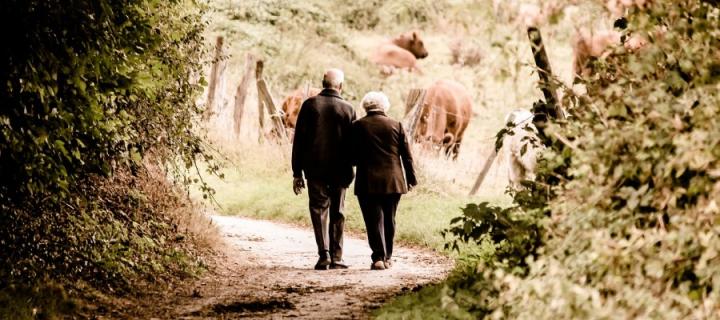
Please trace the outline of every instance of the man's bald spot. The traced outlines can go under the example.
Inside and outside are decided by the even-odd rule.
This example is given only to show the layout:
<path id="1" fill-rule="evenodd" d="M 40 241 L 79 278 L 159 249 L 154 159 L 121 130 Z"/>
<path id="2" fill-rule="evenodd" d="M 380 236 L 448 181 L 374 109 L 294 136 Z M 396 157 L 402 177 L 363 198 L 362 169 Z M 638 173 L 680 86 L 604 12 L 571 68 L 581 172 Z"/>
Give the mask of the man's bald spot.
<path id="1" fill-rule="evenodd" d="M 323 88 L 332 88 L 340 90 L 342 88 L 342 84 L 344 80 L 344 74 L 342 70 L 334 68 L 326 70 L 324 74 L 323 79 Z"/>

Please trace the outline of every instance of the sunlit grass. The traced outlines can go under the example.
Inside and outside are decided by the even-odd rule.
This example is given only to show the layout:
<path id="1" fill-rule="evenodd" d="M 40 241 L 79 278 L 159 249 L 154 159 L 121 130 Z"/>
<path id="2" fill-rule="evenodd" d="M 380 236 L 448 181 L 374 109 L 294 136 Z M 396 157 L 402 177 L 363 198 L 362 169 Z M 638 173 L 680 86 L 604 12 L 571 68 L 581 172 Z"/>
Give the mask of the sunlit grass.
<path id="1" fill-rule="evenodd" d="M 224 179 L 208 176 L 203 178 L 216 190 L 215 198 L 217 209 L 221 214 L 275 220 L 310 227 L 307 192 L 297 197 L 292 190 L 292 177 L 287 156 L 287 146 L 281 147 L 272 144 L 258 145 L 254 144 L 235 148 L 228 152 L 230 160 L 223 171 Z M 434 179 L 425 175 L 420 167 L 420 186 L 402 198 L 396 215 L 397 223 L 398 241 L 403 243 L 441 249 L 444 243 L 440 231 L 448 226 L 450 219 L 460 214 L 460 209 L 470 202 L 488 201 L 499 204 L 508 204 L 510 199 L 498 190 L 472 197 L 467 195 L 468 189 L 451 182 Z M 363 234 L 365 229 L 358 203 L 351 186 L 347 191 L 345 207 L 346 227 L 353 232 Z"/>

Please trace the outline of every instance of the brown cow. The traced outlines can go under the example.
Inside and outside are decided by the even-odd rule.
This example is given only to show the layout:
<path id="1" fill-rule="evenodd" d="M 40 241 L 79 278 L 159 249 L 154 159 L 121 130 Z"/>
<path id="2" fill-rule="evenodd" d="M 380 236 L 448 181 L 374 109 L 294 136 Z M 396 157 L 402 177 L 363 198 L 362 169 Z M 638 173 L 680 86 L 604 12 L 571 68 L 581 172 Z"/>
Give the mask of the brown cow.
<path id="1" fill-rule="evenodd" d="M 312 87 L 308 89 L 307 96 L 304 88 L 297 89 L 285 98 L 282 103 L 282 110 L 283 114 L 282 118 L 284 126 L 288 129 L 288 136 L 291 137 L 295 126 L 302 102 L 309 97 L 315 96 L 321 92 L 321 89 Z"/>
<path id="2" fill-rule="evenodd" d="M 646 46 L 648 42 L 645 38 L 639 35 L 633 34 L 623 40 L 623 33 L 615 30 L 604 30 L 592 32 L 586 29 L 582 29 L 577 31 L 573 39 L 573 54 L 574 58 L 573 65 L 574 75 L 577 77 L 586 77 L 590 75 L 591 71 L 588 64 L 591 60 L 606 57 L 613 53 L 613 48 L 621 45 L 629 52 L 634 52 L 640 50 Z"/>
<path id="3" fill-rule="evenodd" d="M 457 82 L 449 80 L 439 80 L 428 88 L 426 94 L 423 104 L 417 129 L 414 135 L 416 141 L 428 143 L 443 148 L 447 155 L 457 158 L 464 133 L 469 123 L 472 112 L 472 100 L 470 95 L 464 86 Z"/>
<path id="4" fill-rule="evenodd" d="M 428 56 L 428 52 L 424 46 L 424 44 L 417 31 L 411 31 L 400 35 L 390 41 L 381 43 L 371 57 L 371 61 L 381 67 L 381 72 L 387 75 L 392 74 L 395 69 L 407 69 L 411 71 L 420 71 L 417 65 L 417 59 L 422 59 Z"/>

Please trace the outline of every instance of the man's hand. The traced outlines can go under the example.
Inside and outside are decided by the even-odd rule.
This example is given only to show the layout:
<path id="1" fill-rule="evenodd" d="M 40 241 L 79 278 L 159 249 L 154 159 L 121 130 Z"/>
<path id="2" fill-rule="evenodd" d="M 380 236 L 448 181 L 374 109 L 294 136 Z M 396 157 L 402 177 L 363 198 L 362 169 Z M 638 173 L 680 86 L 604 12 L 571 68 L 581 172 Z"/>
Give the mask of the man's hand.
<path id="1" fill-rule="evenodd" d="M 412 191 L 415 187 L 417 185 L 415 184 L 408 184 L 408 192 Z"/>
<path id="2" fill-rule="evenodd" d="M 293 190 L 296 195 L 300 195 L 305 187 L 305 183 L 303 179 L 304 178 L 296 177 L 293 180 Z"/>

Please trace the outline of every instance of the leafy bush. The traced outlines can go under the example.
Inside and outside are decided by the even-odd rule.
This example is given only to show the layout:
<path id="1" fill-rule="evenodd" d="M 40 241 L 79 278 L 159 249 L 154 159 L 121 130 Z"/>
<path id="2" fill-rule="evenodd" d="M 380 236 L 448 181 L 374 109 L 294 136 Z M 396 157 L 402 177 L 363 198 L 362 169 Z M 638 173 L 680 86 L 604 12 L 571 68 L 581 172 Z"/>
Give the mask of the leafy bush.
<path id="1" fill-rule="evenodd" d="M 187 174 L 199 156 L 206 159 L 201 138 L 193 127 L 199 108 L 195 103 L 200 87 L 203 24 L 201 20 L 202 9 L 190 0 L 166 1 L 154 0 L 132 1 L 10 1 L 0 7 L 0 17 L 14 29 L 0 50 L 0 100 L 3 106 L 0 112 L 0 232 L 0 296 L 22 292 L 48 281 L 69 287 L 85 282 L 110 292 L 124 291 L 134 281 L 161 282 L 172 274 L 190 275 L 202 268 L 192 236 L 179 229 L 180 221 L 192 211 L 181 211 L 187 201 L 175 186 L 166 182 L 167 174 L 175 174 L 179 182 L 191 183 Z M 158 165 L 164 168 L 151 176 L 148 171 Z M 0 318 L 10 312 L 1 306 Z"/>
<path id="2" fill-rule="evenodd" d="M 0 111 L 0 171 L 4 172 L 0 186 L 0 204 L 5 212 L 11 204 L 39 198 L 52 201 L 68 196 L 71 187 L 79 180 L 93 174 L 109 175 L 120 165 L 136 166 L 151 149 L 161 161 L 175 160 L 176 155 L 188 165 L 201 150 L 200 140 L 191 130 L 193 116 L 197 111 L 194 101 L 199 85 L 191 81 L 200 70 L 201 36 L 202 26 L 198 12 L 187 1 L 171 2 L 146 0 L 141 2 L 129 1 L 76 1 L 71 6 L 62 1 L 8 1 L 1 10 L 3 20 L 12 22 L 14 30 L 1 50 L 3 58 L 0 95 L 3 107 Z"/>
<path id="3" fill-rule="evenodd" d="M 471 243 L 480 244 L 485 241 L 495 244 L 495 253 L 493 258 L 504 265 L 521 268 L 525 265 L 526 257 L 534 255 L 540 243 L 540 230 L 537 217 L 528 215 L 516 207 L 503 208 L 491 206 L 486 202 L 478 204 L 468 204 L 463 210 L 463 215 L 452 219 L 450 227 L 443 232 L 443 236 L 449 236 L 454 239 L 445 245 L 447 249 L 459 250 L 464 243 Z"/>
<path id="4" fill-rule="evenodd" d="M 719 243 L 716 223 L 719 211 L 715 200 L 720 193 L 720 134 L 716 119 L 720 106 L 717 88 L 720 81 L 720 54 L 716 35 L 720 29 L 719 10 L 716 6 L 699 1 L 657 2 L 646 8 L 634 8 L 628 17 L 630 32 L 646 37 L 650 43 L 635 54 L 619 46 L 611 57 L 594 63 L 594 77 L 587 82 L 589 94 L 572 110 L 574 119 L 565 126 L 553 126 L 551 130 L 568 136 L 574 146 L 568 171 L 572 179 L 561 184 L 554 199 L 548 204 L 553 215 L 547 228 L 554 235 L 546 238 L 545 253 L 533 263 L 527 279 L 507 275 L 503 280 L 500 304 L 510 306 L 497 313 L 512 317 L 603 317 L 706 318 L 719 313 L 720 270 L 717 266 Z"/>
<path id="5" fill-rule="evenodd" d="M 720 229 L 716 226 L 720 215 L 717 199 L 720 194 L 720 130 L 717 119 L 720 108 L 720 39 L 720 10 L 716 2 L 692 0 L 688 1 L 654 1 L 644 6 L 631 5 L 628 9 L 628 35 L 645 37 L 647 44 L 633 53 L 619 44 L 612 53 L 591 63 L 592 75 L 584 81 L 588 94 L 583 96 L 566 96 L 571 117 L 567 122 L 551 124 L 544 129 L 548 149 L 538 167 L 538 181 L 513 197 L 528 220 L 515 221 L 512 209 L 469 205 L 449 232 L 458 238 L 451 245 L 468 240 L 495 239 L 496 254 L 513 254 L 514 265 L 499 263 L 498 255 L 479 260 L 475 272 L 461 274 L 462 280 L 447 281 L 445 292 L 432 296 L 443 301 L 442 317 L 464 318 L 452 309 L 483 310 L 476 317 L 536 319 L 613 318 L 716 318 L 720 312 Z M 524 248 L 523 236 L 533 235 L 535 231 L 517 232 L 529 225 L 538 225 L 540 238 L 539 244 L 530 255 Z M 476 298 L 469 302 L 453 293 L 453 288 L 475 288 Z M 516 272 L 525 262 L 524 272 Z"/>

